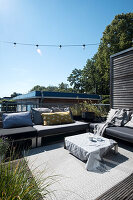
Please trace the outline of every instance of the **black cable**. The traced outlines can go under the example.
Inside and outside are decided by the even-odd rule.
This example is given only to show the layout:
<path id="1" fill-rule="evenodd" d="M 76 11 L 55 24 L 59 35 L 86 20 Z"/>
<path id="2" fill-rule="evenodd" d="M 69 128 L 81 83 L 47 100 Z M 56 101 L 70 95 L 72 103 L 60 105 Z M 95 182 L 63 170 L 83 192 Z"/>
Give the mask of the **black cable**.
<path id="1" fill-rule="evenodd" d="M 94 43 L 90 44 L 68 44 L 64 45 L 66 44 L 63 45 L 59 44 L 61 45 L 47 44 L 40 44 L 26 43 L 15 42 L 5 41 L 0 41 L 0 43 L 2 43 L 11 44 L 15 46 L 18 45 L 32 46 L 36 46 L 38 48 L 40 46 L 44 47 L 42 46 L 49 47 L 60 47 L 58 48 L 67 47 L 81 47 L 86 48 L 84 47 L 94 45 L 98 45 L 101 43 L 96 43 L 92 44 Z"/>

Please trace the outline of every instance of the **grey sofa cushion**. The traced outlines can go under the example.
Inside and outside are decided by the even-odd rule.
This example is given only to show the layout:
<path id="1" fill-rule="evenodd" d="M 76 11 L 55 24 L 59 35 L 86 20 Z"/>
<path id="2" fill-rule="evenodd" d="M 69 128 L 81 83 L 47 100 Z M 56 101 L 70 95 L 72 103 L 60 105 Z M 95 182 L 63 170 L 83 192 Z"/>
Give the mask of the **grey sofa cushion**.
<path id="1" fill-rule="evenodd" d="M 129 142 L 133 143 L 133 130 L 132 128 L 124 127 L 110 127 L 106 128 L 104 135 L 106 135 L 118 138 Z M 90 131 L 93 132 L 94 128 L 95 125 L 100 123 L 90 123 L 89 126 Z"/>
<path id="2" fill-rule="evenodd" d="M 27 138 L 36 137 L 37 133 L 36 129 L 30 126 L 28 127 L 15 128 L 5 129 L 0 129 L 0 137 L 5 137 L 13 139 L 23 139 Z"/>
<path id="3" fill-rule="evenodd" d="M 119 138 L 126 141 L 133 143 L 133 129 L 132 128 L 122 127 L 109 127 L 105 129 L 107 130 L 106 131 L 105 134 L 108 135 L 118 138 Z"/>
<path id="4" fill-rule="evenodd" d="M 33 125 L 30 112 L 23 112 L 19 113 L 5 113 L 2 115 L 3 127 L 4 128 L 14 128 L 18 127 L 31 126 Z"/>
<path id="5" fill-rule="evenodd" d="M 46 126 L 40 125 L 36 125 L 33 127 L 37 130 L 38 134 L 38 137 L 52 136 L 53 135 L 61 134 L 69 132 L 74 132 L 82 130 L 84 130 L 88 129 L 88 123 L 76 121 L 75 123 L 68 124 L 56 125 Z"/>
<path id="6" fill-rule="evenodd" d="M 50 113 L 53 111 L 51 109 L 47 108 L 32 108 L 33 123 L 36 125 L 42 125 L 43 123 L 43 119 L 41 115 L 43 113 Z"/>
<path id="7" fill-rule="evenodd" d="M 65 112 L 70 110 L 69 107 L 52 107 L 51 110 L 52 108 L 52 112 Z"/>

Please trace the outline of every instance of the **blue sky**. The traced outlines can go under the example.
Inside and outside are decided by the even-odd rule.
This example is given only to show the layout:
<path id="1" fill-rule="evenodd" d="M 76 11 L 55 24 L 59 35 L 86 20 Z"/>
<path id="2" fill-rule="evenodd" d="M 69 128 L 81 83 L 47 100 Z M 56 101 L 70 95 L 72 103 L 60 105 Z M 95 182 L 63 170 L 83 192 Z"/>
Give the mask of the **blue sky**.
<path id="1" fill-rule="evenodd" d="M 133 0 L 0 0 L 0 41 L 6 41 L 41 44 L 74 44 L 95 43 L 99 43 L 103 32 L 108 24 L 112 21 L 117 14 L 133 12 Z M 14 49 L 13 45 L 0 43 L 0 67 L 1 71 L 0 82 L 0 97 L 7 96 L 14 92 L 25 93 L 29 91 L 33 86 L 38 85 L 46 86 L 51 85 L 57 85 L 62 82 L 67 83 L 67 78 L 74 68 L 82 68 L 85 66 L 87 59 L 92 57 L 97 52 L 98 46 L 87 46 L 84 51 L 81 47 L 65 47 L 61 49 L 53 47 L 40 47 L 42 55 L 38 54 L 35 47 L 31 46 L 21 46 L 17 45 Z"/>

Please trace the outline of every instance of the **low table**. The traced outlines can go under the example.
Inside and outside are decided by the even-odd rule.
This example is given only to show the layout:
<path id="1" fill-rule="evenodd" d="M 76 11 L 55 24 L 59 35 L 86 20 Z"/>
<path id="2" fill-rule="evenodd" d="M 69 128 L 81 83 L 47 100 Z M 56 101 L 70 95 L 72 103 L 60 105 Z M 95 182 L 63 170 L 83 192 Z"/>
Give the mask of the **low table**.
<path id="1" fill-rule="evenodd" d="M 72 154 L 78 158 L 83 161 L 86 161 L 86 169 L 91 171 L 100 169 L 99 170 L 105 167 L 101 161 L 102 161 L 102 157 L 111 149 L 114 147 L 114 152 L 117 153 L 118 151 L 118 145 L 116 141 L 99 136 L 94 136 L 94 134 L 88 132 L 83 134 L 72 136 L 64 138 L 64 148 L 70 151 L 71 155 Z M 91 140 L 92 138 L 93 136 L 93 140 Z"/>

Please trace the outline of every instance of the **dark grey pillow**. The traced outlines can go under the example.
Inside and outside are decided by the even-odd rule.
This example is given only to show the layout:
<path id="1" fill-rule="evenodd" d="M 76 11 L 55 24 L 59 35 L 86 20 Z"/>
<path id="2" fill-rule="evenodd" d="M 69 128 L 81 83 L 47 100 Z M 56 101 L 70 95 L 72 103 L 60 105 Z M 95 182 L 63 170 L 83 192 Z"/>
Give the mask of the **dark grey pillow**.
<path id="1" fill-rule="evenodd" d="M 51 109 L 47 108 L 32 108 L 33 123 L 36 125 L 42 125 L 43 123 L 43 119 L 41 115 L 43 113 L 50 113 L 53 111 Z"/>
<path id="2" fill-rule="evenodd" d="M 51 110 L 52 108 L 52 112 L 65 112 L 69 111 L 72 119 L 73 119 L 73 116 L 70 108 L 68 107 L 52 107 Z"/>
<path id="3" fill-rule="evenodd" d="M 133 115 L 132 113 L 130 121 L 129 121 L 123 126 L 133 128 Z"/>
<path id="4" fill-rule="evenodd" d="M 122 126 L 124 126 L 130 119 L 132 112 L 130 110 L 126 109 L 124 109 L 124 113 L 123 117 Z"/>
<path id="5" fill-rule="evenodd" d="M 13 128 L 22 127 L 29 126 L 33 126 L 32 120 L 31 117 L 31 113 L 29 112 L 22 112 L 20 113 L 5 113 L 2 115 L 3 127 L 4 128 Z"/>
<path id="6" fill-rule="evenodd" d="M 51 110 L 52 108 L 52 112 L 65 112 L 70 110 L 69 107 L 52 107 Z"/>

